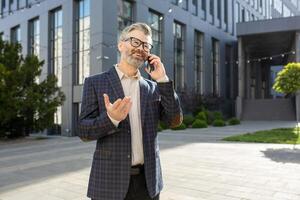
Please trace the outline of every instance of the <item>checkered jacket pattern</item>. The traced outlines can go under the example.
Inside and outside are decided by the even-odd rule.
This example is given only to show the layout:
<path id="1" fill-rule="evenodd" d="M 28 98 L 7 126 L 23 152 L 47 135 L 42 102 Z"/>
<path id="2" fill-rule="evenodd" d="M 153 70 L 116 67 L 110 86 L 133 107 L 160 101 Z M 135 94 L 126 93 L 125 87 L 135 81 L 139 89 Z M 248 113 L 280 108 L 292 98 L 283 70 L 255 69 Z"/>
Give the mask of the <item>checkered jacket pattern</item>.
<path id="1" fill-rule="evenodd" d="M 130 178 L 131 158 L 131 135 L 129 117 L 119 123 L 116 128 L 107 115 L 104 103 L 103 92 L 109 95 L 111 103 L 115 101 L 119 98 L 124 98 L 124 94 L 120 80 L 114 67 L 108 71 L 86 78 L 84 84 L 81 111 L 78 124 L 77 133 L 80 138 L 84 141 L 97 140 L 95 153 L 94 151 L 92 166 L 90 174 L 87 196 L 93 199 L 102 200 L 123 200 L 127 192 Z M 158 144 L 157 131 L 157 126 L 160 119 L 170 126 L 174 126 L 179 125 L 182 121 L 182 112 L 178 97 L 174 90 L 172 81 L 164 83 L 157 83 L 143 78 L 139 80 L 140 88 L 141 117 L 143 136 L 144 162 L 145 174 L 147 188 L 150 196 L 154 197 L 161 191 L 163 186 Z"/>

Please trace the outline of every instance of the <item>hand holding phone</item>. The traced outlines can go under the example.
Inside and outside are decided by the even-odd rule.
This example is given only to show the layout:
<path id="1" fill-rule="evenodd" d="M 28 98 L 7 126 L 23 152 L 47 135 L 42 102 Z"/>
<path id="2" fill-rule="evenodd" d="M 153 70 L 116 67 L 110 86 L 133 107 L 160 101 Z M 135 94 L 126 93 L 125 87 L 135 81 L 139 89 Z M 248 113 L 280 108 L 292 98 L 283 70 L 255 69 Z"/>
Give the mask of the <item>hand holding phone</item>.
<path id="1" fill-rule="evenodd" d="M 151 56 L 148 56 L 147 61 L 147 67 L 150 73 L 155 70 L 155 68 L 153 64 L 150 64 L 150 60 L 151 62 L 150 57 Z"/>

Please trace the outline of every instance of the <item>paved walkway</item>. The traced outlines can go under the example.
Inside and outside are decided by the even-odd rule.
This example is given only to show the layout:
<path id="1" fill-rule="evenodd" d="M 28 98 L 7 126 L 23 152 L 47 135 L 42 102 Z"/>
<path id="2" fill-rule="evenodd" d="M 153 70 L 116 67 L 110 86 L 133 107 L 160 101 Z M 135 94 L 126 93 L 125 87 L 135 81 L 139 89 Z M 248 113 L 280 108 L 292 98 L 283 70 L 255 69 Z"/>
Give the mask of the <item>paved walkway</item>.
<path id="1" fill-rule="evenodd" d="M 280 127 L 291 127 L 297 124 L 293 122 L 243 122 L 242 125 L 219 128 L 197 129 L 190 129 L 175 132 L 168 130 L 159 133 L 164 182 L 165 187 L 161 195 L 161 200 L 295 200 L 300 200 L 300 147 L 291 145 L 260 144 L 244 143 L 233 143 L 220 141 L 221 138 L 228 135 Z M 0 143 L 0 200 L 85 200 L 89 173 L 95 142 L 83 143 L 78 138 L 52 137 L 50 139 L 38 140 L 30 138 L 6 144 Z"/>

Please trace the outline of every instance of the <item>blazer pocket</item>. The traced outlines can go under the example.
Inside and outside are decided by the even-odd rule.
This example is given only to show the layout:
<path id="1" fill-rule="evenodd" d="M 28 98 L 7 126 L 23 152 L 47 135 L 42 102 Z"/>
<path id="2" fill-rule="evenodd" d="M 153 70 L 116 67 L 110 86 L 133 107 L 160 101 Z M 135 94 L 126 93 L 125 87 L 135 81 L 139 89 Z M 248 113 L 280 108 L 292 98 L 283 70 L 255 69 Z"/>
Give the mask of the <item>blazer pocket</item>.
<path id="1" fill-rule="evenodd" d="M 106 160 L 111 159 L 111 153 L 112 155 L 111 151 L 107 150 L 99 149 L 101 150 L 96 150 L 94 153 L 94 159 L 99 160 Z"/>

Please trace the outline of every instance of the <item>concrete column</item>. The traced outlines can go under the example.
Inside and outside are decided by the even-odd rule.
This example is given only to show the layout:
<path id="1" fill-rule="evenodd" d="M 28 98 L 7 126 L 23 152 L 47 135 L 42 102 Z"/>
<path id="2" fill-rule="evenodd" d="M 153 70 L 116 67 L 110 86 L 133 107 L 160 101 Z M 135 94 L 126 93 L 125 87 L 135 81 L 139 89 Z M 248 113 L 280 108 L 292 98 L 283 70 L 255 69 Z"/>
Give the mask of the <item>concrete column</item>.
<path id="1" fill-rule="evenodd" d="M 295 38 L 295 60 L 296 62 L 300 62 L 300 31 L 298 31 L 297 33 L 296 31 Z"/>
<path id="2" fill-rule="evenodd" d="M 244 56 L 245 58 L 243 47 L 242 39 L 240 36 L 238 39 L 238 95 L 236 101 L 236 117 L 241 120 L 243 108 L 243 101 L 245 90 L 245 78 L 244 74 L 245 68 Z"/>

